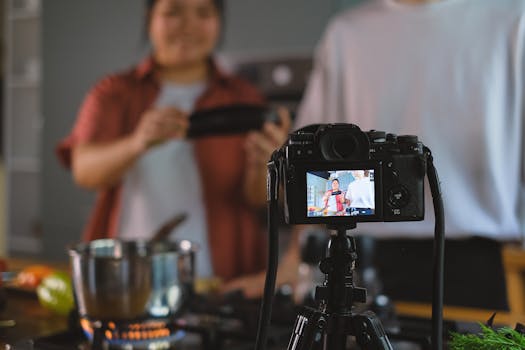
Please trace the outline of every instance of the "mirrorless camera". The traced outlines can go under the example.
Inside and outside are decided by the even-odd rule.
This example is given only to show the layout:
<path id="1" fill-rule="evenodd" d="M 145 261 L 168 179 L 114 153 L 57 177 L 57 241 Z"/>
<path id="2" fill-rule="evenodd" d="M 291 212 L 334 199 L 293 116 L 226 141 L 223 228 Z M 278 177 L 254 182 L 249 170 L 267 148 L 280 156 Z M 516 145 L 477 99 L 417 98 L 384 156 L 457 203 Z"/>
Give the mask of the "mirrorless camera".
<path id="1" fill-rule="evenodd" d="M 358 126 L 351 124 L 314 124 L 301 129 L 291 134 L 288 141 L 277 153 L 280 163 L 280 177 L 283 181 L 285 193 L 285 219 L 288 224 L 323 223 L 336 225 L 354 222 L 383 221 L 393 222 L 400 221 L 415 221 L 424 219 L 424 180 L 426 168 L 426 158 L 423 145 L 416 136 L 410 135 L 397 136 L 393 134 L 372 130 L 364 133 Z"/>

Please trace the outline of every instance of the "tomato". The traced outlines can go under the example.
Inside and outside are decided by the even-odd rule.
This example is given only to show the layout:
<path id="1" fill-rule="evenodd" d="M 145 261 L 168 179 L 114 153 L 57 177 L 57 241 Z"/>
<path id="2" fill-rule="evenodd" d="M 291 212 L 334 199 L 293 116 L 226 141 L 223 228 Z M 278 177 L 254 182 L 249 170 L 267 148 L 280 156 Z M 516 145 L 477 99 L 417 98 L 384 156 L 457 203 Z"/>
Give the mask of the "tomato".
<path id="1" fill-rule="evenodd" d="M 30 265 L 19 272 L 16 278 L 15 277 L 15 282 L 16 286 L 25 288 L 29 288 L 33 289 L 37 287 L 42 280 L 44 278 L 50 274 L 55 270 L 49 266 L 43 265 Z"/>
<path id="2" fill-rule="evenodd" d="M 68 315 L 70 311 L 74 308 L 74 300 L 71 280 L 68 274 L 60 271 L 56 271 L 43 278 L 36 290 L 40 304 L 44 307 L 60 315 Z"/>

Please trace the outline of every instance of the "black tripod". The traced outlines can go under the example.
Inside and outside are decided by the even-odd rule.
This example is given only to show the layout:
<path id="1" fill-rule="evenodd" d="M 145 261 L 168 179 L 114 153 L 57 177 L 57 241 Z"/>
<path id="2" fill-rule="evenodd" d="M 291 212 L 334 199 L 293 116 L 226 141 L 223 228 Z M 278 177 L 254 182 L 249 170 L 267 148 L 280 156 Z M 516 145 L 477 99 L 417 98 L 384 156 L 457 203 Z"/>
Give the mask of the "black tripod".
<path id="1" fill-rule="evenodd" d="M 326 276 L 324 285 L 316 287 L 315 299 L 319 304 L 319 309 L 307 308 L 297 316 L 290 342 L 287 350 L 309 350 L 313 349 L 336 350 L 345 350 L 348 336 L 355 336 L 357 342 L 362 349 L 373 350 L 393 349 L 379 320 L 373 312 L 369 311 L 356 314 L 352 312 L 353 302 L 366 302 L 366 289 L 353 286 L 353 273 L 357 256 L 354 238 L 346 234 L 347 230 L 355 228 L 357 224 L 353 223 L 351 226 L 341 227 L 327 227 L 337 231 L 337 235 L 332 235 L 329 242 L 327 255 L 321 262 L 319 268 Z"/>

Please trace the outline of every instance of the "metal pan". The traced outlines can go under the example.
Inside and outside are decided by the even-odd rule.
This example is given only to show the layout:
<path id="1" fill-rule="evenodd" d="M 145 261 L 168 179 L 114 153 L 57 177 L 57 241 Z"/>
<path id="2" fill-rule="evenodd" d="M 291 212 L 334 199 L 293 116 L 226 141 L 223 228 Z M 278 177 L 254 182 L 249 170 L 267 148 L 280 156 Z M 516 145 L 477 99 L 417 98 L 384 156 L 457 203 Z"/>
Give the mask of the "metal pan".
<path id="1" fill-rule="evenodd" d="M 131 320 L 147 317 L 166 317 L 177 313 L 191 292 L 194 279 L 196 246 L 188 241 L 173 242 L 125 241 L 110 239 L 104 239 L 79 244 L 71 248 L 69 252 L 72 269 L 72 279 L 80 315 L 91 319 L 112 321 Z"/>

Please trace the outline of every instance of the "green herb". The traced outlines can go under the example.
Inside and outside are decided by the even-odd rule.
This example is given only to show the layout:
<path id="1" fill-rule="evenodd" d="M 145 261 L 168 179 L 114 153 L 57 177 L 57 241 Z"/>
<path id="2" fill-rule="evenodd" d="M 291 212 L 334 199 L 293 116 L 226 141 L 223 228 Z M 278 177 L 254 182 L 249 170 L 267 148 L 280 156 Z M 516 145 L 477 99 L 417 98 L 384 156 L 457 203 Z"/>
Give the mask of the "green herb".
<path id="1" fill-rule="evenodd" d="M 450 349 L 453 350 L 525 350 L 525 335 L 507 327 L 500 328 L 495 330 L 485 325 L 481 324 L 482 334 L 467 334 L 451 333 Z"/>

